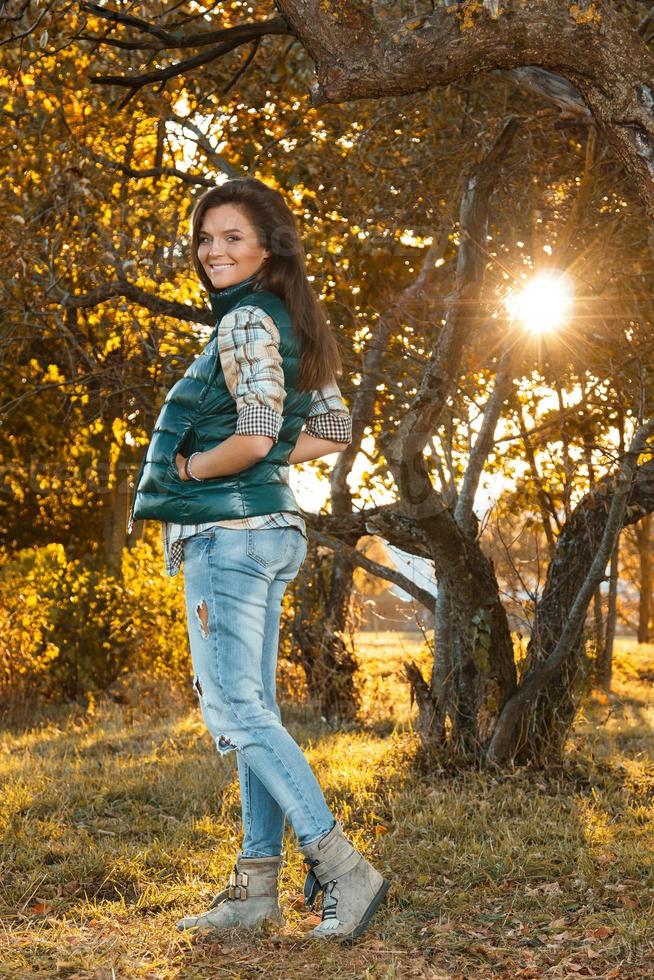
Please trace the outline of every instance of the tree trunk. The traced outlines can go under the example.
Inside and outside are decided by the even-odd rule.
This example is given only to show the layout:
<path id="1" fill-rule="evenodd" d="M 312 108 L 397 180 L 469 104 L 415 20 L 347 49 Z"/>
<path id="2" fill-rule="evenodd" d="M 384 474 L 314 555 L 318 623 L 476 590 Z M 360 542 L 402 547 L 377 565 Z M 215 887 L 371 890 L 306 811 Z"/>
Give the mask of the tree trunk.
<path id="1" fill-rule="evenodd" d="M 348 478 L 360 449 L 365 430 L 374 413 L 377 386 L 383 375 L 383 361 L 388 342 L 408 303 L 423 294 L 427 277 L 449 242 L 448 234 L 444 234 L 427 249 L 418 277 L 392 301 L 383 315 L 375 323 L 372 336 L 362 358 L 362 379 L 356 390 L 351 409 L 352 421 L 352 441 L 343 452 L 339 453 L 330 477 L 332 515 L 336 522 L 350 520 L 354 511 Z M 324 614 L 325 623 L 334 624 L 321 637 L 324 661 L 334 669 L 340 664 L 350 677 L 350 683 L 344 676 L 343 683 L 339 684 L 338 713 L 356 714 L 357 700 L 351 679 L 357 668 L 354 650 L 345 653 L 342 638 L 352 627 L 352 607 L 353 573 L 357 563 L 343 555 L 335 554 L 330 587 L 325 601 Z M 350 545 L 356 545 L 359 535 L 354 533 L 349 538 Z M 352 700 L 350 706 L 345 705 L 348 697 Z"/>
<path id="2" fill-rule="evenodd" d="M 612 663 L 617 615 L 617 598 L 619 570 L 619 546 L 620 540 L 619 536 L 611 560 L 609 578 L 609 585 L 608 606 L 606 624 L 606 632 L 601 646 L 598 650 L 598 657 L 596 667 L 596 683 L 608 693 L 611 687 Z"/>
<path id="3" fill-rule="evenodd" d="M 475 758 L 480 755 L 479 715 L 491 681 L 496 685 L 495 701 L 499 711 L 515 690 L 515 669 L 511 637 L 492 565 L 482 552 L 477 541 L 477 520 L 471 508 L 484 462 L 492 446 L 495 427 L 505 397 L 510 375 L 508 349 L 504 350 L 482 428 L 475 443 L 455 510 L 431 483 L 422 451 L 435 430 L 459 370 L 462 348 L 468 337 L 478 328 L 486 258 L 477 243 L 486 241 L 490 200 L 518 123 L 511 118 L 482 160 L 473 167 L 466 180 L 460 208 L 460 243 L 457 261 L 455 291 L 448 297 L 445 321 L 411 407 L 394 432 L 385 433 L 379 443 L 399 489 L 401 511 L 414 523 L 428 544 L 435 566 L 440 599 L 438 611 L 440 629 L 448 638 L 437 637 L 435 655 L 444 659 L 434 667 L 430 689 L 415 667 L 406 672 L 421 709 L 421 737 L 426 747 L 442 741 L 446 712 L 450 714 L 452 743 Z"/>
<path id="4" fill-rule="evenodd" d="M 594 643 L 599 662 L 604 645 L 605 628 L 604 627 L 604 620 L 602 612 L 602 599 L 601 588 L 598 586 L 594 593 L 592 606 L 593 607 Z"/>
<path id="5" fill-rule="evenodd" d="M 126 542 L 126 532 L 130 500 L 127 479 L 121 479 L 123 451 L 123 447 L 114 465 L 108 467 L 108 479 L 102 496 L 103 504 L 103 548 L 106 567 L 113 575 L 120 574 L 122 550 Z"/>
<path id="6" fill-rule="evenodd" d="M 318 555 L 318 545 L 310 542 L 307 557 L 297 582 L 300 598 L 292 626 L 292 633 L 305 675 L 310 698 L 322 716 L 328 719 L 351 719 L 356 716 L 359 700 L 354 678 L 359 665 L 353 651 L 346 643 L 346 634 L 325 613 L 327 595 L 336 596 L 340 589 L 343 601 L 350 605 L 352 566 L 342 576 L 339 569 L 334 582 L 335 569 L 341 565 L 341 556 L 332 553 L 330 562 Z M 332 569 L 326 575 L 328 563 Z M 343 618 L 349 617 L 346 609 Z"/>
<path id="7" fill-rule="evenodd" d="M 451 701 L 452 683 L 452 621 L 450 604 L 445 583 L 438 585 L 436 605 L 434 639 L 434 661 L 431 678 L 431 695 L 434 706 L 433 733 L 433 738 L 442 743 L 445 737 L 445 725 L 448 705 Z"/>
<path id="8" fill-rule="evenodd" d="M 651 643 L 652 597 L 652 514 L 647 514 L 635 528 L 640 566 L 640 587 L 637 643 Z"/>
<path id="9" fill-rule="evenodd" d="M 575 688 L 582 666 L 584 621 L 592 595 L 602 578 L 622 527 L 634 523 L 654 508 L 654 463 L 637 466 L 638 458 L 654 428 L 654 420 L 639 428 L 623 460 L 620 472 L 601 481 L 579 502 L 559 536 L 555 558 L 549 566 L 544 592 L 537 609 L 533 633 L 528 648 L 528 667 L 514 695 L 503 709 L 487 751 L 487 760 L 495 764 L 503 764 L 512 759 L 542 765 L 550 762 L 561 749 L 575 711 Z"/>
<path id="10" fill-rule="evenodd" d="M 352 622 L 352 600 L 354 563 L 349 559 L 333 554 L 331 565 L 331 580 L 322 623 L 319 648 L 324 690 L 322 696 L 323 713 L 328 717 L 336 716 L 351 719 L 356 716 L 359 703 L 355 682 L 355 675 L 359 668 L 357 657 L 352 642 L 348 645 L 346 637 L 351 636 Z"/>
<path id="11" fill-rule="evenodd" d="M 358 663 L 353 645 L 347 648 L 344 637 L 352 632 L 353 621 L 352 614 L 353 578 L 356 565 L 352 558 L 333 551 L 330 564 L 331 571 L 329 585 L 325 599 L 318 645 L 320 666 L 319 675 L 314 672 L 314 678 L 321 677 L 320 683 L 323 688 L 320 697 L 324 715 L 352 718 L 356 716 L 359 702 L 353 677 L 358 669 Z M 345 477 L 345 471 L 342 467 L 337 476 L 332 470 L 331 487 L 331 510 L 336 518 L 353 513 L 351 493 Z M 343 675 L 337 678 L 335 674 L 340 671 Z"/>

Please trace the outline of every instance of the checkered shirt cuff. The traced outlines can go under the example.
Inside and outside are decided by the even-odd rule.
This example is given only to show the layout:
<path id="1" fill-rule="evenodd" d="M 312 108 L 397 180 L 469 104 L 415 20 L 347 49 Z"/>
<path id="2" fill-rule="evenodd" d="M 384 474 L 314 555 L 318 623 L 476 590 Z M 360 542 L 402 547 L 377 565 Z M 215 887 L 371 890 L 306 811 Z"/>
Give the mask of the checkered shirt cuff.
<path id="1" fill-rule="evenodd" d="M 341 443 L 350 443 L 352 439 L 352 420 L 349 413 L 337 413 L 332 411 L 308 417 L 305 423 L 305 430 L 308 434 L 318 438 Z"/>
<path id="2" fill-rule="evenodd" d="M 283 419 L 282 415 L 267 406 L 261 405 L 248 405 L 239 412 L 237 419 L 236 434 L 243 435 L 263 435 L 271 437 L 277 442 Z"/>

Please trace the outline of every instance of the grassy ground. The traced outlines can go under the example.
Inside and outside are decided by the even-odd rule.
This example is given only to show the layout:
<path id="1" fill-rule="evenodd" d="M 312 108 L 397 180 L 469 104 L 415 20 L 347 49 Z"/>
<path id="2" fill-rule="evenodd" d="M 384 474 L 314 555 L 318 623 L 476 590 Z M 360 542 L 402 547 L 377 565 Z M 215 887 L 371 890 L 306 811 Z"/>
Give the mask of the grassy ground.
<path id="1" fill-rule="evenodd" d="M 1 745 L 0 976 L 15 978 L 234 978 L 299 978 L 307 976 L 354 978 L 654 977 L 654 709 L 650 692 L 654 678 L 654 647 L 618 647 L 613 699 L 594 698 L 577 726 L 564 768 L 546 777 L 532 773 L 416 772 L 411 763 L 417 747 L 407 689 L 399 673 L 404 656 L 419 654 L 419 645 L 409 634 L 362 636 L 364 725 L 337 732 L 299 707 L 284 706 L 285 720 L 315 768 L 329 802 L 351 838 L 393 882 L 389 899 L 367 933 L 351 948 L 307 940 L 302 935 L 318 921 L 302 908 L 304 870 L 292 831 L 288 828 L 282 894 L 288 927 L 252 942 L 237 935 L 217 941 L 184 938 L 173 928 L 178 916 L 200 911 L 223 884 L 240 842 L 240 810 L 234 756 L 219 758 L 196 707 L 131 722 L 127 710 L 113 703 L 1 735 Z"/>

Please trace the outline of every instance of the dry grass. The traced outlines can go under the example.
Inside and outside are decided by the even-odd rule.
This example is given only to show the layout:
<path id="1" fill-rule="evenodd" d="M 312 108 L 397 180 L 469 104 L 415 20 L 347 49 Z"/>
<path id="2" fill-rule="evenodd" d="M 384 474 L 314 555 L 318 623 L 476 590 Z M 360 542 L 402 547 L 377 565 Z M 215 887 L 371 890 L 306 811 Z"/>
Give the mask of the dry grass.
<path id="1" fill-rule="evenodd" d="M 221 885 L 240 843 L 240 811 L 234 757 L 219 758 L 196 708 L 130 722 L 124 708 L 112 704 L 2 735 L 0 819 L 3 838 L 1 892 L 0 977 L 23 978 L 256 978 L 291 980 L 309 975 L 346 978 L 473 977 L 654 977 L 653 705 L 654 648 L 619 648 L 613 699 L 594 698 L 576 729 L 564 768 L 545 777 L 536 773 L 419 772 L 411 765 L 417 745 L 400 664 L 406 655 L 421 653 L 410 635 L 362 635 L 364 725 L 336 732 L 299 706 L 285 706 L 285 720 L 313 763 L 329 802 L 351 837 L 393 882 L 389 900 L 368 931 L 351 949 L 302 938 L 316 920 L 303 911 L 301 897 L 304 871 L 291 829 L 287 830 L 282 896 L 289 924 L 279 935 L 191 941 L 174 930 L 178 916 L 200 910 Z"/>

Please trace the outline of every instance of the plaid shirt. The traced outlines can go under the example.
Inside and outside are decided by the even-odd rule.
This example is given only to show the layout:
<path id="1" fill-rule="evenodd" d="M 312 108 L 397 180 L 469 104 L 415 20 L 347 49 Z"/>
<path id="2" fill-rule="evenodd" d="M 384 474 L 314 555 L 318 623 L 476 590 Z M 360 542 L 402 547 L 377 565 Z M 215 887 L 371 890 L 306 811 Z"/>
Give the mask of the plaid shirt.
<path id="1" fill-rule="evenodd" d="M 264 311 L 253 304 L 232 311 L 222 318 L 215 338 L 227 387 L 236 401 L 237 419 L 236 434 L 253 434 L 270 436 L 276 443 L 283 420 L 283 406 L 285 395 L 279 332 L 272 318 Z M 161 523 L 166 574 L 172 576 L 177 574 L 183 561 L 184 539 L 214 526 L 257 529 L 274 527 L 295 526 L 306 536 L 306 524 L 299 514 L 283 511 L 264 515 L 186 525 L 169 522 Z M 347 443 L 352 440 L 352 421 L 337 384 L 333 382 L 314 391 L 309 413 L 303 428 L 309 434 L 318 438 Z"/>

